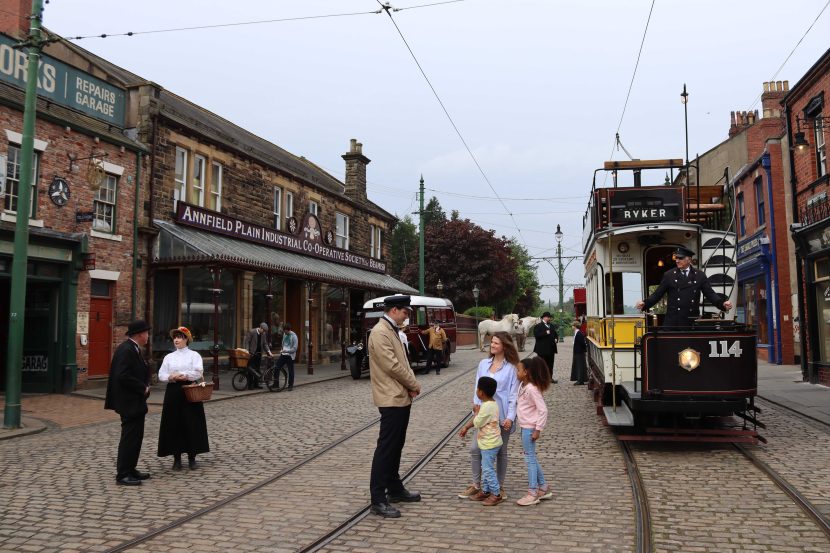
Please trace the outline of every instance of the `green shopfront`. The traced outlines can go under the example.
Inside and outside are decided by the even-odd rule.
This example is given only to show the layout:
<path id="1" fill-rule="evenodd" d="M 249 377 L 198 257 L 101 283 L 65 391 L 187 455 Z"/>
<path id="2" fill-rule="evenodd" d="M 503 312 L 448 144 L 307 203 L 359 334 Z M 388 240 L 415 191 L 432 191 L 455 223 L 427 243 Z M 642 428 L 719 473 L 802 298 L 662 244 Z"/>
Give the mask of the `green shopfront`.
<path id="1" fill-rule="evenodd" d="M 28 254 L 22 372 L 22 392 L 54 393 L 67 392 L 73 390 L 77 374 L 75 337 L 77 320 L 76 293 L 79 271 L 83 269 L 83 256 L 87 245 L 85 235 L 59 233 L 42 229 L 31 228 Z M 3 221 L 0 225 L 0 335 L 8 337 L 11 283 L 10 276 L 13 247 L 13 226 Z M 8 343 L 6 339 L 0 343 L 0 387 L 5 387 L 7 366 L 6 348 Z"/>

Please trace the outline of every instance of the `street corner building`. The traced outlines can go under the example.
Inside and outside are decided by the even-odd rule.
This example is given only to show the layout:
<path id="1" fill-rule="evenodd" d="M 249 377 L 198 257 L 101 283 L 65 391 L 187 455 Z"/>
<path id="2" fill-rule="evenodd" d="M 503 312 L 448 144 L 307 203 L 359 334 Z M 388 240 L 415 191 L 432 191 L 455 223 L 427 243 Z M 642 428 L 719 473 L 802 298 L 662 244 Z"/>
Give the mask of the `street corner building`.
<path id="1" fill-rule="evenodd" d="M 24 392 L 67 392 L 107 376 L 112 353 L 134 317 L 152 321 L 150 355 L 157 362 L 173 348 L 168 329 L 183 325 L 193 332 L 192 348 L 224 366 L 250 329 L 266 321 L 272 345 L 279 346 L 284 323 L 290 323 L 300 337 L 299 360 L 311 363 L 340 359 L 342 345 L 360 330 L 358 313 L 367 299 L 385 294 L 417 291 L 387 274 L 388 239 L 397 218 L 367 199 L 366 169 L 370 161 L 354 138 L 343 155 L 346 173 L 343 182 L 303 157 L 296 156 L 148 80 L 115 65 L 65 40 L 44 46 L 39 73 L 31 204 L 24 207 L 17 204 L 26 74 L 26 50 L 13 47 L 26 37 L 30 4 L 23 0 L 3 0 L 0 4 L 0 168 L 3 204 L 0 213 L 0 334 L 8 335 L 10 276 L 16 218 L 25 210 L 30 218 L 22 380 Z M 6 380 L 6 356 L 0 356 L 0 387 Z"/>

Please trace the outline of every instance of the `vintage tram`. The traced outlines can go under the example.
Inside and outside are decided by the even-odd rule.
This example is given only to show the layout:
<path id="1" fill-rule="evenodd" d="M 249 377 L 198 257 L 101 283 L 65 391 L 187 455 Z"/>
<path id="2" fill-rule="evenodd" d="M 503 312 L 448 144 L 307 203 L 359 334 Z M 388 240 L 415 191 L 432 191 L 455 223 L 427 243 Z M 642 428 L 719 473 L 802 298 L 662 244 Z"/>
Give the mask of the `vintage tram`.
<path id="1" fill-rule="evenodd" d="M 666 173 L 685 168 L 681 159 L 608 162 L 596 171 L 584 222 L 583 243 L 589 371 L 589 383 L 599 412 L 610 426 L 618 427 L 620 439 L 734 441 L 758 441 L 755 397 L 757 390 L 756 330 L 734 321 L 736 286 L 734 211 L 728 185 L 704 186 L 672 183 L 668 176 L 664 185 L 642 186 L 643 173 L 652 168 Z M 687 327 L 667 327 L 662 324 L 665 316 L 665 298 L 648 313 L 640 313 L 631 306 L 657 289 L 665 272 L 675 266 L 673 251 L 680 246 L 696 251 L 696 268 L 703 271 L 719 297 L 732 301 L 733 310 L 725 315 L 703 298 L 701 317 Z M 611 185 L 597 187 L 597 175 L 605 171 L 611 175 Z M 622 185 L 620 175 L 627 170 L 634 175 L 631 184 Z"/>

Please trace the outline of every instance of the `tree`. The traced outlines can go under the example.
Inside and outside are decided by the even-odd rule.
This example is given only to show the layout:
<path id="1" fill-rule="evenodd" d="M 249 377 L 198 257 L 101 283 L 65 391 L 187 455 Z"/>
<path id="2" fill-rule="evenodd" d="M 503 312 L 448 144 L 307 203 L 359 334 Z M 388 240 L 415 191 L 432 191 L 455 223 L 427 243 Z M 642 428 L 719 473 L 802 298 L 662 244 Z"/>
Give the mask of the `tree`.
<path id="1" fill-rule="evenodd" d="M 503 314 L 514 306 L 517 287 L 518 264 L 507 239 L 496 237 L 494 230 L 485 230 L 467 219 L 445 220 L 432 222 L 427 229 L 425 237 L 425 284 L 429 294 L 433 295 L 438 279 L 444 284 L 443 296 L 453 301 L 456 310 L 462 312 L 475 304 L 472 290 L 476 285 L 480 290 L 479 305 L 492 305 Z M 403 282 L 417 281 L 418 265 L 417 255 L 411 257 L 402 273 Z"/>
<path id="2" fill-rule="evenodd" d="M 434 224 L 441 224 L 447 221 L 447 217 L 437 198 L 434 195 L 429 201 L 425 207 L 424 220 L 425 229 Z"/>
<path id="3" fill-rule="evenodd" d="M 528 315 L 534 311 L 541 302 L 540 295 L 540 289 L 535 266 L 531 262 L 530 256 L 525 248 L 512 239 L 509 244 L 513 256 L 517 262 L 517 288 L 512 308 L 508 311 L 514 312 L 522 316 Z"/>
<path id="4" fill-rule="evenodd" d="M 418 235 L 416 226 L 411 219 L 408 215 L 403 219 L 398 221 L 392 231 L 391 236 L 390 245 L 389 274 L 407 284 L 417 286 L 417 272 L 414 281 L 408 281 L 404 279 L 403 274 L 404 269 L 411 260 L 418 262 Z"/>

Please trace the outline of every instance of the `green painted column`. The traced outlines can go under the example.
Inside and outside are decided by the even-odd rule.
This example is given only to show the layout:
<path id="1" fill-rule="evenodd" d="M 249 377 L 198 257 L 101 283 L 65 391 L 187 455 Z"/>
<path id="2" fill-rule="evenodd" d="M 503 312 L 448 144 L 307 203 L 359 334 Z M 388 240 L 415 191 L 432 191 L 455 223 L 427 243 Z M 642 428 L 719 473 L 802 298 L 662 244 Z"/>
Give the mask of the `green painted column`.
<path id="1" fill-rule="evenodd" d="M 425 294 L 425 227 L 424 194 L 424 180 L 421 174 L 419 193 L 420 200 L 419 217 L 419 294 L 424 297 Z"/>
<path id="2" fill-rule="evenodd" d="M 9 428 L 21 428 L 21 399 L 26 287 L 28 254 L 29 216 L 30 210 L 37 94 L 37 80 L 41 46 L 41 32 L 42 0 L 33 0 L 28 41 L 28 57 L 26 91 L 25 95 L 18 199 L 11 278 L 11 284 L 6 381 L 6 392 L 4 412 L 4 427 Z"/>

